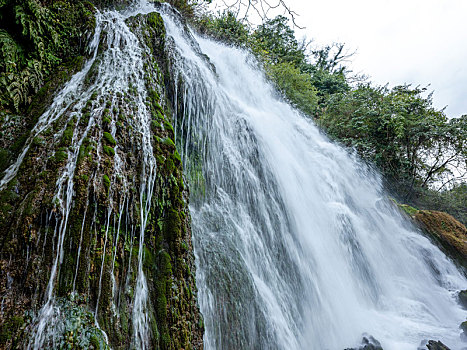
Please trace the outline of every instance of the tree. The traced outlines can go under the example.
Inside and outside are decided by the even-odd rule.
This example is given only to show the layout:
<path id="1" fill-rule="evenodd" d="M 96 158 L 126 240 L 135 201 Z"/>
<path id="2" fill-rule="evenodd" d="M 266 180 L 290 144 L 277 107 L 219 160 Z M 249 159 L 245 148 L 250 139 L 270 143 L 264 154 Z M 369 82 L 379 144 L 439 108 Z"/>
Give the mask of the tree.
<path id="1" fill-rule="evenodd" d="M 281 62 L 279 63 L 266 65 L 266 72 L 271 79 L 276 85 L 278 89 L 289 101 L 293 105 L 305 113 L 311 116 L 317 114 L 318 102 L 317 89 L 312 85 L 310 75 L 303 73 L 290 62 Z"/>
<path id="2" fill-rule="evenodd" d="M 415 187 L 430 188 L 439 190 L 466 177 L 466 166 L 467 118 L 463 117 L 449 121 L 443 111 L 436 110 L 432 105 L 431 95 L 423 98 L 426 88 L 412 88 L 408 85 L 398 86 L 390 90 L 386 87 L 373 87 L 369 84 L 360 84 L 356 89 L 342 93 L 338 93 L 330 97 L 325 110 L 319 122 L 331 136 L 342 142 L 347 146 L 355 148 L 363 158 L 374 162 L 382 171 L 386 178 L 391 179 L 405 190 L 407 198 L 411 196 Z"/>
<path id="3" fill-rule="evenodd" d="M 254 41 L 254 48 L 257 50 L 261 50 L 266 52 L 271 63 L 288 62 L 299 68 L 306 60 L 305 59 L 304 47 L 300 46 L 295 37 L 294 32 L 288 25 L 288 19 L 283 16 L 278 16 L 275 18 L 264 22 L 264 23 L 257 27 L 252 36 Z"/>

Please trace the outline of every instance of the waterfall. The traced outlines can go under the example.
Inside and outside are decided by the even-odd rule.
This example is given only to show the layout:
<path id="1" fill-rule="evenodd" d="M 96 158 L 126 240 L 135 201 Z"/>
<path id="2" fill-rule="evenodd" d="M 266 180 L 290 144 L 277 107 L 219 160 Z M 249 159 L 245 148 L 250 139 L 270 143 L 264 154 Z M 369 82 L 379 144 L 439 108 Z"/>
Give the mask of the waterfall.
<path id="1" fill-rule="evenodd" d="M 129 27 L 128 18 L 160 10 L 167 32 L 167 51 L 171 70 L 173 113 L 176 141 L 190 185 L 193 240 L 197 262 L 196 274 L 200 307 L 204 316 L 206 349 L 342 349 L 359 344 L 364 332 L 375 336 L 386 350 L 414 349 L 425 339 L 439 339 L 454 349 L 461 347 L 458 326 L 465 318 L 465 313 L 456 302 L 456 292 L 467 287 L 467 280 L 447 257 L 398 212 L 384 191 L 378 174 L 323 135 L 310 118 L 300 114 L 281 98 L 267 80 L 255 60 L 247 51 L 223 45 L 193 33 L 170 6 L 139 1 L 124 11 L 96 11 L 96 29 L 90 44 L 90 58 L 55 97 L 53 103 L 39 118 L 17 159 L 5 172 L 0 181 L 0 191 L 21 172 L 20 167 L 37 137 L 46 132 L 55 145 L 44 151 L 44 159 L 51 159 L 69 124 L 73 124 L 70 145 L 61 148 L 61 160 L 44 231 L 36 240 L 42 244 L 42 263 L 47 264 L 46 247 L 52 252 L 43 298 L 29 326 L 31 338 L 24 341 L 28 349 L 59 347 L 55 339 L 64 332 L 67 319 L 57 294 L 62 264 L 72 246 L 77 246 L 70 286 L 72 296 L 77 290 L 79 269 L 86 257 L 82 244 L 87 233 L 92 232 L 97 264 L 92 272 L 96 287 L 92 318 L 99 330 L 100 302 L 106 292 L 114 318 L 119 319 L 118 301 L 130 295 L 129 346 L 136 349 L 151 348 L 157 335 L 170 346 L 169 330 L 152 328 L 150 285 L 143 269 L 147 227 L 165 224 L 151 214 L 157 169 L 145 72 L 149 50 Z M 84 211 L 74 242 L 69 237 L 76 192 L 75 176 L 79 169 L 80 152 L 87 141 L 95 152 L 94 171 L 89 173 Z M 184 273 L 191 282 L 178 285 L 171 276 L 166 289 L 187 294 L 183 311 L 197 313 L 188 262 L 164 252 L 165 267 L 183 262 Z M 132 131 L 125 144 L 119 144 L 116 130 L 120 112 L 125 115 L 125 128 Z M 117 276 L 117 252 L 123 249 L 125 276 Z M 183 315 L 177 322 L 192 323 L 192 319 Z M 169 308 L 166 300 L 157 306 L 164 311 Z M 128 161 L 125 151 L 139 154 Z M 98 200 L 107 208 L 97 208 Z M 106 138 L 114 147 L 105 146 Z M 180 311 L 174 307 L 172 316 Z M 105 223 L 97 220 L 104 215 Z"/>
<path id="2" fill-rule="evenodd" d="M 173 40 L 173 81 L 181 81 L 175 88 L 175 118 L 177 142 L 191 187 L 191 209 L 200 305 L 205 321 L 205 349 L 340 349 L 357 345 L 364 333 L 369 333 L 381 342 L 384 349 L 395 350 L 416 349 L 424 339 L 439 339 L 452 348 L 461 348 L 458 326 L 467 316 L 456 302 L 456 291 L 466 288 L 467 282 L 449 259 L 402 216 L 384 193 L 379 175 L 323 135 L 310 118 L 300 114 L 278 96 L 248 52 L 220 44 L 187 31 L 170 9 L 166 8 L 163 15 L 168 34 Z"/>

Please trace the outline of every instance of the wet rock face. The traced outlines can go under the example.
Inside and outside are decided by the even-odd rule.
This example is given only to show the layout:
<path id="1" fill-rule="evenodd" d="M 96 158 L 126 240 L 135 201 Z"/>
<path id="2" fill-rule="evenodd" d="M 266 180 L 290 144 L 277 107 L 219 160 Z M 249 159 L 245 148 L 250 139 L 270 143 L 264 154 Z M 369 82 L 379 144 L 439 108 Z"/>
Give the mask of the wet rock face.
<path id="1" fill-rule="evenodd" d="M 467 321 L 463 321 L 465 322 L 461 323 L 460 327 L 458 327 L 462 330 L 462 334 L 461 332 L 460 337 L 462 341 L 467 343 Z"/>
<path id="2" fill-rule="evenodd" d="M 360 347 L 354 348 L 349 348 L 344 350 L 383 350 L 383 349 L 379 341 L 374 338 L 373 336 L 367 334 L 363 334 L 363 336 Z"/>
<path id="3" fill-rule="evenodd" d="M 447 213 L 429 210 L 419 210 L 403 204 L 398 207 L 413 220 L 425 233 L 431 239 L 450 257 L 467 273 L 467 229 L 463 224 Z"/>
<path id="4" fill-rule="evenodd" d="M 456 220 L 450 215 L 442 212 L 432 211 L 419 211 L 415 216 L 416 221 L 420 223 L 423 228 L 436 240 L 441 244 L 447 254 L 457 261 L 465 269 L 467 269 L 467 231 L 466 227 Z"/>
<path id="5" fill-rule="evenodd" d="M 0 190 L 0 296 L 2 303 L 0 318 L 0 337 L 6 348 L 20 348 L 37 343 L 39 347 L 106 348 L 106 343 L 116 350 L 144 344 L 148 348 L 173 349 L 202 349 L 203 322 L 196 301 L 195 271 L 188 206 L 188 191 L 182 176 L 182 164 L 174 142 L 174 133 L 164 91 L 163 74 L 165 35 L 164 24 L 159 14 L 155 13 L 128 18 L 109 13 L 97 23 L 95 57 L 70 70 L 66 80 L 80 70 L 83 76 L 75 75 L 56 105 L 52 104 L 53 89 L 44 91 L 41 99 L 30 106 L 31 120 L 41 124 L 40 128 L 18 124 L 29 132 L 15 156 L 24 151 L 24 157 L 10 179 Z M 10 157 L 5 168 L 12 165 L 17 157 Z"/>
<path id="6" fill-rule="evenodd" d="M 429 340 L 427 344 L 426 343 L 426 348 L 429 350 L 451 350 L 440 341 L 430 340 Z"/>
<path id="7" fill-rule="evenodd" d="M 461 306 L 465 309 L 467 309 L 467 290 L 462 290 L 464 291 L 460 291 L 458 295 L 458 299 Z"/>

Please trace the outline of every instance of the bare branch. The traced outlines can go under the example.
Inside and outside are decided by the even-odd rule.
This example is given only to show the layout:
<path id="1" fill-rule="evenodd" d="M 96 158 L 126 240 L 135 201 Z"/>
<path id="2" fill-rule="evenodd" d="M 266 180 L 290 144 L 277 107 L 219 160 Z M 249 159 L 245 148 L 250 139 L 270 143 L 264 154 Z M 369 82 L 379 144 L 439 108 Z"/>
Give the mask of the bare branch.
<path id="1" fill-rule="evenodd" d="M 273 2 L 270 0 L 236 0 L 229 5 L 225 0 L 221 0 L 224 6 L 225 10 L 234 12 L 238 19 L 241 15 L 241 20 L 251 25 L 253 25 L 249 18 L 252 13 L 256 14 L 263 22 L 271 19 L 269 16 L 271 11 L 280 9 L 281 8 L 283 9 L 285 14 L 290 18 L 294 27 L 301 29 L 306 28 L 297 24 L 297 18 L 299 14 L 291 9 L 291 7 L 287 5 L 285 0 L 278 0 L 277 3 Z"/>

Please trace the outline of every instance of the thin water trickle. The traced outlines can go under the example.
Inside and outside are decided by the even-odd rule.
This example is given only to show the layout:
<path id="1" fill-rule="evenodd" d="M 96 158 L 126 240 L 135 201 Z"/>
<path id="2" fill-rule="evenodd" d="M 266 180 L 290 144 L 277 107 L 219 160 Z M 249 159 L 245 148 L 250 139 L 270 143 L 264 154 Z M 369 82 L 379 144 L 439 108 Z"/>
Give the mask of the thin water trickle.
<path id="1" fill-rule="evenodd" d="M 384 349 L 394 350 L 415 349 L 423 339 L 440 339 L 453 348 L 461 348 L 458 326 L 467 316 L 455 301 L 455 291 L 467 288 L 467 281 L 444 255 L 404 219 L 387 199 L 378 176 L 341 148 L 328 140 L 307 117 L 301 115 L 278 97 L 248 53 L 186 32 L 174 12 L 167 7 L 163 16 L 168 34 L 175 42 L 173 80 L 183 82 L 176 92 L 176 99 L 183 95 L 183 105 L 175 112 L 177 141 L 191 186 L 191 204 L 200 306 L 205 320 L 205 349 L 341 349 L 359 344 L 363 332 L 371 334 L 382 343 Z"/>
<path id="2" fill-rule="evenodd" d="M 32 336 L 27 349 L 40 349 L 49 337 L 54 338 L 59 329 L 58 321 L 61 311 L 55 300 L 54 293 L 64 255 L 64 243 L 68 228 L 69 215 L 73 204 L 74 188 L 74 180 L 80 149 L 90 130 L 102 122 L 102 116 L 105 111 L 102 103 L 107 102 L 106 107 L 116 107 L 114 96 L 123 92 L 132 96 L 132 103 L 122 107 L 133 116 L 130 122 L 139 148 L 142 165 L 139 182 L 140 209 L 138 231 L 133 229 L 136 223 L 132 223 L 131 233 L 138 236 L 138 268 L 134 293 L 132 317 L 134 339 L 133 346 L 138 349 L 148 348 L 149 332 L 149 317 L 147 313 L 148 288 L 143 270 L 144 246 L 144 235 L 151 208 L 153 189 L 156 173 L 156 162 L 153 151 L 150 127 L 151 115 L 146 106 L 146 87 L 144 79 L 144 53 L 147 48 L 143 47 L 139 40 L 126 23 L 126 19 L 140 13 L 148 13 L 154 11 L 154 6 L 144 0 L 133 4 L 127 11 L 121 12 L 114 11 L 96 12 L 96 29 L 90 45 L 92 56 L 79 73 L 75 74 L 55 98 L 52 104 L 39 119 L 16 162 L 6 170 L 0 182 L 0 189 L 4 188 L 15 176 L 34 138 L 49 128 L 58 120 L 76 118 L 76 125 L 80 123 L 83 108 L 89 104 L 93 107 L 84 131 L 74 130 L 70 146 L 66 152 L 67 160 L 56 183 L 56 191 L 53 200 L 55 208 L 48 216 L 47 220 L 55 216 L 55 227 L 52 238 L 47 237 L 48 229 L 44 232 L 44 249 L 48 238 L 51 243 L 54 256 L 43 307 L 39 311 L 32 325 Z M 114 266 L 123 209 L 128 200 L 130 187 L 125 174 L 125 165 L 119 155 L 119 144 L 115 148 L 114 166 L 111 184 L 120 182 L 119 193 L 114 196 L 112 185 L 108 187 L 109 197 L 102 255 L 105 256 L 108 249 L 111 253 L 112 266 L 109 272 L 104 268 L 104 257 L 101 262 L 95 313 L 95 324 L 99 327 L 98 320 L 99 302 L 104 273 L 112 273 L 111 279 L 115 290 Z M 82 242 L 86 219 L 84 214 L 79 241 L 77 262 L 74 268 L 73 287 L 74 293 L 78 272 Z M 110 133 L 115 139 L 116 133 L 116 116 L 110 115 Z M 99 186 L 99 179 L 94 178 L 88 183 L 95 188 Z M 98 230 L 95 223 L 96 211 L 90 228 L 96 234 Z M 118 203 L 114 203 L 113 197 L 118 197 L 121 209 L 117 212 Z M 62 136 L 64 129 L 54 135 L 55 140 Z M 101 156 L 97 149 L 97 159 L 100 164 Z M 114 226 L 118 215 L 118 226 Z M 116 234 L 115 240 L 109 238 Z"/>

